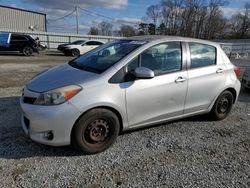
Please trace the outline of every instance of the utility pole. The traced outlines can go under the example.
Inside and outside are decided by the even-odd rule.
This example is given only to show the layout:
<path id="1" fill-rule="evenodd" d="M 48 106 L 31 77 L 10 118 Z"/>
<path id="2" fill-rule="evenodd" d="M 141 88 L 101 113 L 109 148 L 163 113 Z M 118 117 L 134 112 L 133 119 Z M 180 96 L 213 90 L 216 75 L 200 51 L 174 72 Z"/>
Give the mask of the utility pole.
<path id="1" fill-rule="evenodd" d="M 76 13 L 76 22 L 77 30 L 77 34 L 79 34 L 79 24 L 78 11 L 78 7 L 77 6 L 75 7 Z"/>

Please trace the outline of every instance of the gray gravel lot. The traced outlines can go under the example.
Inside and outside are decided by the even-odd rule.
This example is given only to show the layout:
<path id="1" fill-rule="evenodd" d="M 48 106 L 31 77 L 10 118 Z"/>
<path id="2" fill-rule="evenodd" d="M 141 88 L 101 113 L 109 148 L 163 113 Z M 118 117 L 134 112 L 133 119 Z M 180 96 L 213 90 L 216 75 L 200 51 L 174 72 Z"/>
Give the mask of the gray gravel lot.
<path id="1" fill-rule="evenodd" d="M 86 156 L 76 151 L 71 147 L 51 147 L 37 144 L 26 138 L 20 124 L 20 109 L 18 101 L 21 89 L 25 82 L 41 70 L 66 62 L 71 58 L 52 53 L 51 55 L 40 55 L 32 57 L 14 56 L 8 56 L 0 55 L 0 181 L 1 187 L 250 187 L 250 92 L 242 91 L 238 101 L 228 118 L 219 122 L 210 121 L 204 116 L 199 116 L 126 133 L 119 136 L 116 143 L 108 150 L 99 154 Z M 244 61 L 235 62 L 243 71 L 245 66 L 250 66 L 250 62 Z"/>

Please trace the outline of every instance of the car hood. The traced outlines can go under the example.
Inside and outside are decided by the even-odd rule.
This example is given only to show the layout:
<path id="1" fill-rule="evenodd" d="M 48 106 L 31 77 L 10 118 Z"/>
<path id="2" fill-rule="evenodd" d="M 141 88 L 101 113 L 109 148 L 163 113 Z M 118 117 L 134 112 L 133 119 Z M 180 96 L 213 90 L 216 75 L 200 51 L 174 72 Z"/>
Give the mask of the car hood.
<path id="1" fill-rule="evenodd" d="M 51 90 L 65 86 L 76 84 L 80 84 L 97 78 L 98 74 L 77 69 L 73 67 L 68 64 L 63 64 L 65 65 L 58 66 L 41 73 L 36 76 L 31 80 L 27 83 L 26 87 L 30 90 L 36 92 L 43 92 Z"/>
<path id="2" fill-rule="evenodd" d="M 58 46 L 63 47 L 71 44 L 69 43 L 63 43 L 65 44 L 61 44 Z"/>

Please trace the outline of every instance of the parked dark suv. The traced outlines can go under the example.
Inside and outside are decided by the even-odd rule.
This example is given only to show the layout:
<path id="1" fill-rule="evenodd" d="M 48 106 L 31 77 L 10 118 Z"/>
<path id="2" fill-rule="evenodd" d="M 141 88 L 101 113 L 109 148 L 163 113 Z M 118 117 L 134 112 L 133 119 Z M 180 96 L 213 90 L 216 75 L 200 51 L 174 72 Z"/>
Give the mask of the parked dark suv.
<path id="1" fill-rule="evenodd" d="M 33 54 L 33 52 L 39 53 L 38 49 L 37 48 L 37 43 L 30 35 L 16 34 L 12 33 L 11 36 L 10 41 L 8 46 L 4 46 L 0 45 L 0 52 L 7 51 L 17 51 L 21 53 L 26 56 L 29 56 Z"/>

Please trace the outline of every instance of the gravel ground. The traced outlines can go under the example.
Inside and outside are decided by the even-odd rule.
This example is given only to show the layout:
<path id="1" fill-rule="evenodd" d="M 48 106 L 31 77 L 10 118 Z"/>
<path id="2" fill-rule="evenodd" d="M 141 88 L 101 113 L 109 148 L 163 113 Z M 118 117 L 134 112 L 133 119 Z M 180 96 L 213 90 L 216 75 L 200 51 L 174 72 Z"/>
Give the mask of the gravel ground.
<path id="1" fill-rule="evenodd" d="M 199 116 L 126 133 L 119 136 L 115 144 L 103 153 L 87 156 L 77 152 L 71 147 L 50 147 L 34 143 L 25 137 L 20 125 L 20 108 L 18 103 L 20 90 L 24 83 L 39 71 L 64 62 L 71 58 L 58 55 L 47 56 L 40 55 L 33 57 L 25 58 L 21 56 L 0 56 L 0 102 L 0 181 L 1 187 L 250 187 L 250 93 L 243 90 L 229 117 L 222 121 L 216 122 L 210 121 L 204 116 Z M 234 62 L 242 69 L 249 64 L 242 62 Z M 2 77 L 8 81 L 1 81 Z"/>

